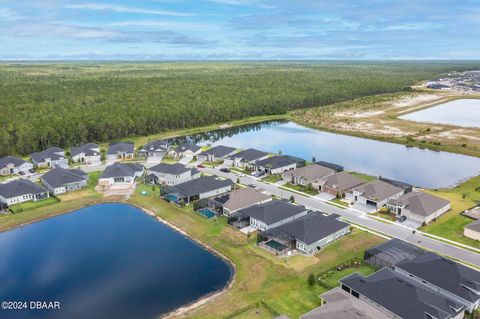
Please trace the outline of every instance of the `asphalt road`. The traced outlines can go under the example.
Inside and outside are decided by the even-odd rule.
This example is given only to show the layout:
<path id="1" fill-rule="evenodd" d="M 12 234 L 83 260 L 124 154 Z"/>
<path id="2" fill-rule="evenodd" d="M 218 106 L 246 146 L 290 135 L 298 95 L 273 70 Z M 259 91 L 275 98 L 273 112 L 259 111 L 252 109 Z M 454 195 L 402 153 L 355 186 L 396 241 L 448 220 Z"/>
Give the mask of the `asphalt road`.
<path id="1" fill-rule="evenodd" d="M 226 173 L 222 172 L 217 168 L 202 168 L 201 171 L 228 178 L 236 182 L 238 177 L 242 184 L 247 185 L 252 182 L 256 184 L 258 188 L 262 189 L 271 194 L 283 198 L 288 199 L 293 195 L 296 203 L 303 205 L 309 209 L 316 210 L 328 213 L 334 213 L 340 215 L 344 220 L 364 227 L 376 232 L 384 234 L 390 237 L 395 237 L 436 252 L 475 265 L 480 266 L 480 254 L 428 237 L 418 233 L 413 234 L 411 230 L 396 224 L 386 223 L 372 218 L 366 215 L 350 209 L 342 209 L 326 203 L 319 198 L 303 196 L 297 193 L 282 189 L 277 185 L 263 182 L 251 176 L 246 175 L 239 178 L 235 172 Z"/>

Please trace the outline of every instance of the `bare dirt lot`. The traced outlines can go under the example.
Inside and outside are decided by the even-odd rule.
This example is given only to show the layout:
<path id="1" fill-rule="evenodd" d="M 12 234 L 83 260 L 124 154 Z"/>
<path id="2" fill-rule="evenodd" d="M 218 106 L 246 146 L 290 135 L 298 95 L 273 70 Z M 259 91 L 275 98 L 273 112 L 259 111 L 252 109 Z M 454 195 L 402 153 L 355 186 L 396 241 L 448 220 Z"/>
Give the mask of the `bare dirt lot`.
<path id="1" fill-rule="evenodd" d="M 353 135 L 391 141 L 404 144 L 473 155 L 480 156 L 480 129 L 472 128 L 462 128 L 448 125 L 417 122 L 399 119 L 401 115 L 429 107 L 454 99 L 465 97 L 471 98 L 476 97 L 480 98 L 480 94 L 476 94 L 456 91 L 428 90 L 416 90 L 418 91 L 388 94 L 366 97 L 316 108 L 296 110 L 291 113 L 294 120 L 306 125 L 322 129 Z"/>

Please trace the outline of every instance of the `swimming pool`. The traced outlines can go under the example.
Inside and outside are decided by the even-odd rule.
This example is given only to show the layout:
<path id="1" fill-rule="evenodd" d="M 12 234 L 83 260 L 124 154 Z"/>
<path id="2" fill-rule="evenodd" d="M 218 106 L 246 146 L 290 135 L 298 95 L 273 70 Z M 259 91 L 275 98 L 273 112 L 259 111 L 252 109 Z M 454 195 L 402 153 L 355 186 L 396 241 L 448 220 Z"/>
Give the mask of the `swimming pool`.
<path id="1" fill-rule="evenodd" d="M 216 214 L 215 212 L 207 208 L 203 208 L 197 211 L 197 212 L 207 218 L 211 218 L 215 216 Z"/>
<path id="2" fill-rule="evenodd" d="M 267 242 L 264 244 L 270 247 L 275 250 L 280 252 L 288 248 L 287 246 L 281 243 L 274 240 L 271 240 Z"/>
<path id="3" fill-rule="evenodd" d="M 165 195 L 164 198 L 171 202 L 176 203 L 178 202 L 178 198 L 177 196 L 172 194 L 167 194 L 169 195 Z"/>

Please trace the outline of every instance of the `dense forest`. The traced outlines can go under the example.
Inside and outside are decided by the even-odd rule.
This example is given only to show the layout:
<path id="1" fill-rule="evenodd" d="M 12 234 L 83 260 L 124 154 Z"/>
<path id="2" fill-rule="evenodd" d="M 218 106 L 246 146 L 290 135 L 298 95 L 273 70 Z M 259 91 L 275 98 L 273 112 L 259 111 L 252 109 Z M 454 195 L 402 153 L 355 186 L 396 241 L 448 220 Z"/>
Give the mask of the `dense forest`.
<path id="1" fill-rule="evenodd" d="M 136 135 L 145 135 L 173 129 L 200 126 L 253 116 L 280 114 L 292 109 L 324 105 L 368 95 L 400 91 L 421 80 L 437 77 L 443 72 L 479 68 L 480 64 L 464 63 L 397 62 L 393 63 L 356 62 L 280 63 L 273 62 L 237 63 L 213 63 L 70 63 L 0 64 L 0 155 L 13 154 L 27 154 L 53 145 L 67 147 L 89 141 L 101 142 Z"/>

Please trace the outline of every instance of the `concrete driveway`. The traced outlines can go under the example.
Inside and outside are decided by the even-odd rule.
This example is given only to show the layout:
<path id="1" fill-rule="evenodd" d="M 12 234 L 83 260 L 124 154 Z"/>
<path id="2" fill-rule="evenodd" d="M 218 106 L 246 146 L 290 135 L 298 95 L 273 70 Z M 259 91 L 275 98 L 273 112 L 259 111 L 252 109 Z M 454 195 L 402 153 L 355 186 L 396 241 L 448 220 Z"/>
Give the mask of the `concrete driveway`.
<path id="1" fill-rule="evenodd" d="M 322 192 L 314 196 L 316 198 L 321 199 L 319 200 L 329 201 L 337 197 L 328 193 L 327 193 Z"/>
<path id="2" fill-rule="evenodd" d="M 361 212 L 366 213 L 372 213 L 378 210 L 377 209 L 377 208 L 373 206 L 360 204 L 361 203 L 356 203 L 350 207 Z"/>
<path id="3" fill-rule="evenodd" d="M 422 225 L 422 224 L 416 221 L 411 220 L 407 219 L 403 222 L 399 222 L 397 219 L 396 224 L 397 224 L 405 226 L 410 228 L 417 229 Z"/>

